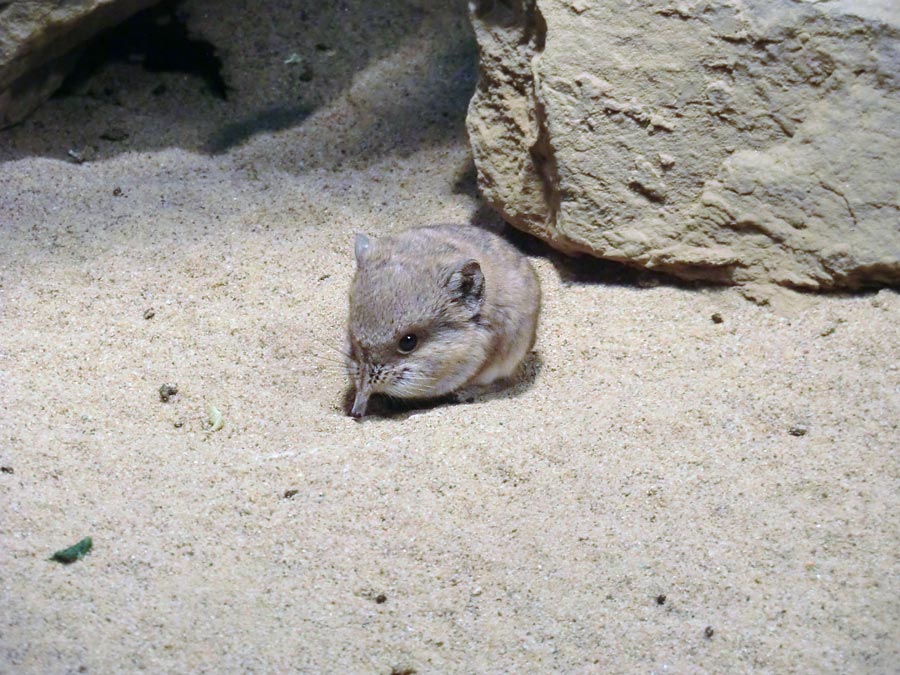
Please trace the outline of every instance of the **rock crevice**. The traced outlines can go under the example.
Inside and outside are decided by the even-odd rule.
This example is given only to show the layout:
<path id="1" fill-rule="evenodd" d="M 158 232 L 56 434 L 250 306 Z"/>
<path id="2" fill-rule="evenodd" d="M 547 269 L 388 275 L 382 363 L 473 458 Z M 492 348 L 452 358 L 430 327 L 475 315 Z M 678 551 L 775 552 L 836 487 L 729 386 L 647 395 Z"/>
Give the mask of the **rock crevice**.
<path id="1" fill-rule="evenodd" d="M 118 24 L 137 12 L 154 4 L 160 0 L 87 0 L 80 2 L 61 2 L 50 0 L 36 0 L 27 2 L 0 3 L 0 128 L 14 124 L 25 118 L 57 89 L 76 62 L 79 48 L 84 42 L 105 28 Z"/>

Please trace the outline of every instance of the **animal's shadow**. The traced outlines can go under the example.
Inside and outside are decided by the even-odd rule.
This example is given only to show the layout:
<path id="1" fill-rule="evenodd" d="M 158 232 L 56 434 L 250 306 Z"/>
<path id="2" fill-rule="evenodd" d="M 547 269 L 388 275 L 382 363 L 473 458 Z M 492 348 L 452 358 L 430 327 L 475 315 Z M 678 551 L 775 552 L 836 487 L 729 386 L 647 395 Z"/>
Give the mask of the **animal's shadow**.
<path id="1" fill-rule="evenodd" d="M 538 351 L 531 351 L 519 368 L 518 373 L 512 378 L 489 385 L 466 388 L 441 397 L 424 399 L 400 399 L 381 394 L 375 394 L 369 401 L 366 415 L 359 421 L 384 420 L 404 420 L 414 415 L 424 414 L 431 410 L 447 406 L 464 405 L 488 402 L 497 399 L 510 399 L 518 397 L 530 389 L 536 381 L 543 367 L 543 359 Z M 355 390 L 351 384 L 344 392 L 342 399 L 342 408 L 345 414 L 349 416 L 354 402 Z"/>

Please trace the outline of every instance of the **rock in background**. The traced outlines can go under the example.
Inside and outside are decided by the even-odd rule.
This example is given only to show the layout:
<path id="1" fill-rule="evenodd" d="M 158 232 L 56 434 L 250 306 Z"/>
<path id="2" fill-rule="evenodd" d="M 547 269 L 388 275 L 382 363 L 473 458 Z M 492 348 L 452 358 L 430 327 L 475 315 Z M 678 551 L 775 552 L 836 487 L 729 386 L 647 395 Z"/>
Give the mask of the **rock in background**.
<path id="1" fill-rule="evenodd" d="M 34 0 L 14 2 L 0 2 L 0 129 L 19 122 L 34 110 L 56 90 L 77 60 L 77 47 L 103 29 L 115 25 L 141 9 L 151 6 L 159 0 L 83 0 L 75 2 L 61 2 L 53 0 Z"/>
<path id="2" fill-rule="evenodd" d="M 509 222 L 567 252 L 581 252 L 692 278 L 745 285 L 751 294 L 771 284 L 816 290 L 900 282 L 900 5 L 890 3 L 732 1 L 611 3 L 587 0 L 483 0 L 472 5 L 472 18 L 481 52 L 480 84 L 469 110 L 468 125 L 483 195 Z"/>

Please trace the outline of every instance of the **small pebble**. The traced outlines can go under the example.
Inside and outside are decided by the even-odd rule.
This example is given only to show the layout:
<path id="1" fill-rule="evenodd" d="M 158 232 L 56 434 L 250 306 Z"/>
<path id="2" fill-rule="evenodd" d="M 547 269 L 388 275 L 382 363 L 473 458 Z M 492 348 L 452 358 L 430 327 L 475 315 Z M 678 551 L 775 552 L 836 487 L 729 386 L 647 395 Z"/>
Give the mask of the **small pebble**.
<path id="1" fill-rule="evenodd" d="M 146 320 L 152 319 L 155 315 L 155 309 L 151 307 L 151 308 L 146 309 L 142 317 Z"/>
<path id="2" fill-rule="evenodd" d="M 712 638 L 714 634 L 714 630 L 711 626 L 707 626 L 704 631 L 704 636 L 708 639 Z"/>
<path id="3" fill-rule="evenodd" d="M 384 594 L 378 594 L 374 599 L 374 601 L 378 604 L 383 604 L 387 601 L 387 596 Z"/>
<path id="4" fill-rule="evenodd" d="M 711 319 L 713 323 L 717 324 L 721 324 L 724 320 L 721 314 L 717 312 L 711 315 Z"/>
<path id="5" fill-rule="evenodd" d="M 293 497 L 299 493 L 299 489 L 289 489 L 284 492 L 283 496 L 285 499 L 289 499 Z"/>
<path id="6" fill-rule="evenodd" d="M 666 596 L 665 594 L 661 594 L 656 597 L 656 603 L 661 606 L 665 604 L 666 600 Z"/>
<path id="7" fill-rule="evenodd" d="M 796 437 L 800 437 L 805 435 L 809 432 L 806 426 L 800 425 L 796 425 L 791 427 L 789 431 L 790 434 Z"/>
<path id="8" fill-rule="evenodd" d="M 173 424 L 174 427 L 177 428 L 182 428 L 184 424 L 183 420 L 176 420 Z"/>
<path id="9" fill-rule="evenodd" d="M 116 186 L 113 190 L 112 194 L 114 195 L 112 196 L 118 197 L 122 195 L 122 191 L 121 187 Z"/>
<path id="10" fill-rule="evenodd" d="M 0 468 L 0 472 L 7 474 L 13 474 L 14 470 L 12 466 L 3 466 L 1 467 Z"/>
<path id="11" fill-rule="evenodd" d="M 125 140 L 129 137 L 129 133 L 121 128 L 110 128 L 100 134 L 101 139 L 113 142 L 119 142 Z"/>
<path id="12" fill-rule="evenodd" d="M 163 402 L 168 402 L 171 397 L 175 396 L 178 392 L 178 388 L 176 384 L 171 384 L 167 383 L 160 386 L 159 391 L 160 400 Z"/>

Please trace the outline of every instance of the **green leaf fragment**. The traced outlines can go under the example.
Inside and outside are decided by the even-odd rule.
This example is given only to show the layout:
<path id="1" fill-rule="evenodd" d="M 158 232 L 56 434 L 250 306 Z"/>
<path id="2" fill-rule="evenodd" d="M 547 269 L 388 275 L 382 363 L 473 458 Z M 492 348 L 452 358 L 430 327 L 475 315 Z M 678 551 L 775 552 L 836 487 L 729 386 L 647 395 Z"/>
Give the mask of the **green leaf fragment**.
<path id="1" fill-rule="evenodd" d="M 57 551 L 52 556 L 50 559 L 64 564 L 69 564 L 83 558 L 92 548 L 92 537 L 86 537 L 73 546 Z"/>
<path id="2" fill-rule="evenodd" d="M 222 413 L 214 406 L 210 404 L 208 412 L 210 426 L 207 432 L 215 432 L 221 430 L 224 426 L 224 421 Z"/>

